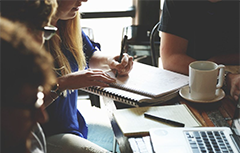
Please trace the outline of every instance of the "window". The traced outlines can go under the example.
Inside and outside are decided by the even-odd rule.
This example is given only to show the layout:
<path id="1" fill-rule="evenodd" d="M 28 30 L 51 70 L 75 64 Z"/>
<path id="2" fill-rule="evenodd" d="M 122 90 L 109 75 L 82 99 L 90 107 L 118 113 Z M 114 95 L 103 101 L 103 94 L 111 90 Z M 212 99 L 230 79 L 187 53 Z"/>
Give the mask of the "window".
<path id="1" fill-rule="evenodd" d="M 132 18 L 130 17 L 115 17 L 111 18 L 85 18 L 81 19 L 81 26 L 91 28 L 93 31 L 94 37 L 94 41 L 95 41 L 101 44 L 101 48 L 103 52 L 107 52 L 107 54 L 111 54 L 115 55 L 120 53 L 122 34 L 123 27 L 124 27 L 128 26 L 132 24 Z M 106 11 L 104 12 L 118 11 L 125 10 L 132 6 L 132 0 L 100 0 L 102 1 L 96 0 L 89 0 L 88 2 L 84 3 L 82 3 L 82 5 L 80 9 L 81 12 L 99 12 Z"/>

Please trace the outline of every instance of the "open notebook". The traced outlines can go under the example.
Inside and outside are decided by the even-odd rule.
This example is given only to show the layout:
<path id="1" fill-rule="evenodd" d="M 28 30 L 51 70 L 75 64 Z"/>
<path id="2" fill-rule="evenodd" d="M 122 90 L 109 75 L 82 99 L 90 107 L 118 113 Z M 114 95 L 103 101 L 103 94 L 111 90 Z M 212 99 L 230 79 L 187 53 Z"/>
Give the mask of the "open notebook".
<path id="1" fill-rule="evenodd" d="M 160 117 L 185 124 L 185 127 L 190 127 L 201 126 L 201 124 L 195 117 L 185 104 L 180 104 L 182 105 L 173 105 L 159 106 L 143 107 L 133 108 L 119 109 L 113 112 L 114 117 L 124 135 L 127 136 L 131 136 L 148 135 L 151 128 L 162 127 L 171 127 L 175 125 L 149 118 L 143 115 L 147 113 L 151 115 Z"/>
<path id="2" fill-rule="evenodd" d="M 141 106 L 153 104 L 159 104 L 175 97 L 178 95 L 178 90 L 182 87 L 188 84 L 188 76 L 158 68 L 144 64 L 138 63 L 139 62 L 134 62 L 133 68 L 131 72 L 130 72 L 128 76 L 119 76 L 115 79 L 118 81 L 114 84 L 111 84 L 110 87 L 105 87 L 103 88 L 95 86 L 86 88 L 82 88 L 80 89 L 95 94 L 112 98 L 117 101 L 127 104 L 135 106 Z M 111 71 L 106 73 L 108 73 L 111 77 L 115 78 L 115 74 Z"/>
<path id="3" fill-rule="evenodd" d="M 154 152 L 159 153 L 188 153 L 208 152 L 231 153 L 239 153 L 240 151 L 239 147 L 240 145 L 240 100 L 237 108 L 235 113 L 231 128 L 227 127 L 207 127 L 185 128 L 161 128 L 151 129 L 150 132 L 151 141 L 153 146 Z"/>

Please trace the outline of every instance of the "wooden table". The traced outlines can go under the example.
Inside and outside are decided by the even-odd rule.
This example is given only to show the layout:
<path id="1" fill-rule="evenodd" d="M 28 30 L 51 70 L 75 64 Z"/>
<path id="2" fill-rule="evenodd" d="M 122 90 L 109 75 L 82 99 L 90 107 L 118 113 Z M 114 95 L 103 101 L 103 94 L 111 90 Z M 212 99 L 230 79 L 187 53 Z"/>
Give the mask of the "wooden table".
<path id="1" fill-rule="evenodd" d="M 180 96 L 167 103 L 166 105 L 173 104 L 186 104 L 192 112 L 202 124 L 202 126 L 209 127 L 217 126 L 218 127 L 225 126 L 229 127 L 231 124 L 234 113 L 236 108 L 237 102 L 232 99 L 229 95 L 226 95 L 223 99 L 218 102 L 205 104 L 199 103 L 195 103 L 189 102 L 180 97 Z M 114 118 L 113 113 L 116 109 L 116 107 L 112 99 L 104 97 L 103 99 L 105 104 L 106 109 L 108 112 L 109 118 L 111 122 L 112 128 L 114 132 L 115 137 L 119 146 L 120 151 L 123 153 L 132 153 L 132 150 L 128 141 L 128 137 L 124 136 Z"/>

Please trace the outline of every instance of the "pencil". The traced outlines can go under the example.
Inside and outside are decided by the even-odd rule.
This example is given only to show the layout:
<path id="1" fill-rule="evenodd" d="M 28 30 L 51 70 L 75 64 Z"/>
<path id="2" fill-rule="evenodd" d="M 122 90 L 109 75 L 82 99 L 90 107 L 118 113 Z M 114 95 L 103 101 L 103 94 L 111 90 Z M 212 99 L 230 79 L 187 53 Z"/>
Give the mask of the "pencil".
<path id="1" fill-rule="evenodd" d="M 120 63 L 122 59 L 124 51 L 124 47 L 126 43 L 127 37 L 128 39 L 127 35 L 125 35 L 122 41 L 121 48 L 120 56 L 118 62 Z M 118 71 L 117 70 L 115 76 L 117 79 L 118 73 Z"/>
<path id="2" fill-rule="evenodd" d="M 177 127 L 182 127 L 186 126 L 182 123 L 167 119 L 153 115 L 146 113 L 144 113 L 144 116 L 148 118 L 155 119 L 155 120 L 163 122 L 169 124 L 173 125 Z"/>

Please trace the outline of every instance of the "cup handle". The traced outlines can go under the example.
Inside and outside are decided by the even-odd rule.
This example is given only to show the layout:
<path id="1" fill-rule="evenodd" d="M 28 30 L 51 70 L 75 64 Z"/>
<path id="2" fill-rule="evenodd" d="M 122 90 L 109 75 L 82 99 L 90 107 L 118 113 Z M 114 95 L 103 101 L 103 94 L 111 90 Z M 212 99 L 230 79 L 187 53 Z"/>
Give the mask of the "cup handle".
<path id="1" fill-rule="evenodd" d="M 222 87 L 223 85 L 224 80 L 225 78 L 225 74 L 224 76 L 225 72 L 225 66 L 224 65 L 220 65 L 218 66 L 219 72 L 219 76 L 218 83 L 216 87 L 218 89 Z"/>

